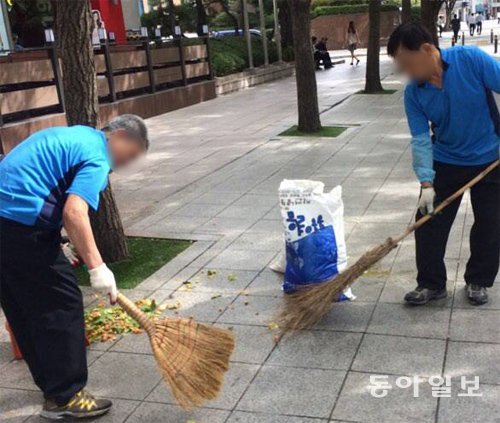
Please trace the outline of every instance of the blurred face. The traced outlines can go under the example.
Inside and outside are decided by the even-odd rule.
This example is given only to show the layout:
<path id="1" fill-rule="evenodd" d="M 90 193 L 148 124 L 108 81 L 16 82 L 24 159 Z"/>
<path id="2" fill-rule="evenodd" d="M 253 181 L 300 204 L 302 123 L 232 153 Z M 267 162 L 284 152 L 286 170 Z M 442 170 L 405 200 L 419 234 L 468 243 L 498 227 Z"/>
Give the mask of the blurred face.
<path id="1" fill-rule="evenodd" d="M 113 163 L 113 168 L 115 169 L 126 165 L 137 159 L 145 153 L 145 150 L 140 143 L 135 140 L 128 135 L 127 131 L 121 129 L 112 132 L 108 136 L 108 147 Z"/>
<path id="2" fill-rule="evenodd" d="M 416 81 L 423 82 L 428 81 L 434 73 L 436 68 L 436 53 L 439 58 L 439 52 L 433 45 L 426 43 L 421 46 L 419 50 L 414 51 L 408 50 L 400 46 L 397 51 L 395 57 L 395 61 L 400 71 L 411 79 Z"/>

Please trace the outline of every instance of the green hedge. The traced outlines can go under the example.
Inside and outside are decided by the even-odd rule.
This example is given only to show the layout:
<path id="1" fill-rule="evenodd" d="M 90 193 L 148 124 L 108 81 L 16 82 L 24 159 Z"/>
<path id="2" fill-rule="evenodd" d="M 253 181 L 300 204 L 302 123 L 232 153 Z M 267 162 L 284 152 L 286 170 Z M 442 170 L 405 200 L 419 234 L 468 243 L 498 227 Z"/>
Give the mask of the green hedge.
<path id="1" fill-rule="evenodd" d="M 317 7 L 330 6 L 332 6 L 353 5 L 366 4 L 368 0 L 312 0 L 311 7 L 313 10 Z"/>
<path id="2" fill-rule="evenodd" d="M 351 5 L 329 6 L 324 6 L 316 7 L 312 13 L 316 16 L 329 15 L 350 14 L 363 13 L 367 13 L 369 8 L 368 4 L 359 4 L 357 5 Z M 381 5 L 381 11 L 397 11 L 399 10 L 398 6 L 389 4 L 390 5 Z"/>
<path id="3" fill-rule="evenodd" d="M 417 23 L 421 22 L 421 7 L 419 6 L 413 6 L 411 10 L 411 17 L 412 21 Z"/>
<path id="4" fill-rule="evenodd" d="M 249 66 L 245 37 L 228 36 L 220 38 L 211 38 L 210 43 L 213 69 L 215 76 L 222 76 L 242 71 Z M 260 37 L 251 36 L 254 66 L 259 66 L 264 64 L 264 54 Z M 268 51 L 270 63 L 277 61 L 277 50 L 274 42 L 268 40 Z"/>

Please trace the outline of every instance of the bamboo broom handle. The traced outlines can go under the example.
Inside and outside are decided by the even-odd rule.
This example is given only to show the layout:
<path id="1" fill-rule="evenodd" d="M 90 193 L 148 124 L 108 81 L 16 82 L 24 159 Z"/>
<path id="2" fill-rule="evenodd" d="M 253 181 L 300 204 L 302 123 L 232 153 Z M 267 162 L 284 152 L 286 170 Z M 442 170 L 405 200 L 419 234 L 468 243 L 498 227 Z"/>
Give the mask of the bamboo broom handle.
<path id="1" fill-rule="evenodd" d="M 410 226 L 401 234 L 397 237 L 393 239 L 394 244 L 397 244 L 405 238 L 423 225 L 428 221 L 433 218 L 433 216 L 441 211 L 458 198 L 465 193 L 466 190 L 474 186 L 499 165 L 500 160 L 496 160 L 496 161 L 492 163 L 485 169 L 461 188 L 453 194 L 447 198 L 436 207 L 433 214 L 428 214 L 420 218 L 420 219 Z"/>
<path id="2" fill-rule="evenodd" d="M 140 326 L 151 336 L 155 333 L 155 326 L 152 320 L 144 313 L 129 299 L 124 295 L 118 291 L 117 300 L 118 304 L 126 311 L 126 313 L 139 323 Z"/>

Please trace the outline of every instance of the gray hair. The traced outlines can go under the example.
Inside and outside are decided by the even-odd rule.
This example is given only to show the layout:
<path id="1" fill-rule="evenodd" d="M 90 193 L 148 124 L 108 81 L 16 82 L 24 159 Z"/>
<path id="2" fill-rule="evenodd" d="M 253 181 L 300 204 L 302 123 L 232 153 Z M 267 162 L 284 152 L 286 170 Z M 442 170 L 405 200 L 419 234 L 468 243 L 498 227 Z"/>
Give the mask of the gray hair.
<path id="1" fill-rule="evenodd" d="M 149 147 L 149 143 L 148 134 L 147 128 L 143 119 L 136 115 L 132 114 L 123 114 L 111 119 L 103 129 L 103 131 L 111 133 L 117 130 L 125 130 L 129 135 L 140 143 L 146 151 Z"/>

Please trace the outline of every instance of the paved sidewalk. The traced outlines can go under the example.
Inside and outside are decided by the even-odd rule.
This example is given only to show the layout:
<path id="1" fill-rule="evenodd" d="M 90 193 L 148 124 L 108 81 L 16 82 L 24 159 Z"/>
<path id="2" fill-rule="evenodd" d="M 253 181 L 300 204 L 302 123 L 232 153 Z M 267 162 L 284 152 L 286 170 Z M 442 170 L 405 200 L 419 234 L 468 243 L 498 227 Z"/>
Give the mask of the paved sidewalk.
<path id="1" fill-rule="evenodd" d="M 268 325 L 282 300 L 280 277 L 267 269 L 282 247 L 281 227 L 276 189 L 283 178 L 306 178 L 322 180 L 329 189 L 340 183 L 343 187 L 348 252 L 352 260 L 389 235 L 399 234 L 412 219 L 419 189 L 411 170 L 408 133 L 402 109 L 402 84 L 392 75 L 384 81 L 385 87 L 399 89 L 392 95 L 351 95 L 362 87 L 365 67 L 352 68 L 347 64 L 318 74 L 323 124 L 345 124 L 351 128 L 336 139 L 279 137 L 279 133 L 295 122 L 295 91 L 292 77 L 148 120 L 153 132 L 153 149 L 146 162 L 113 181 L 129 234 L 194 239 L 199 241 L 129 293 L 136 298 L 148 296 L 164 302 L 181 301 L 180 315 L 192 315 L 198 320 L 231 328 L 237 336 L 237 346 L 221 398 L 189 414 L 176 407 L 157 372 L 145 335 L 128 335 L 112 343 L 94 345 L 89 351 L 90 372 L 89 387 L 94 393 L 116 399 L 112 413 L 99 422 L 224 423 L 416 422 L 443 423 L 467 422 L 498 423 L 500 412 L 500 329 L 500 292 L 492 288 L 490 304 L 472 309 L 464 299 L 463 271 L 468 255 L 468 234 L 473 219 L 467 198 L 462 204 L 450 238 L 447 257 L 449 298 L 418 309 L 401 304 L 403 293 L 414 286 L 414 242 L 410 238 L 353 286 L 357 301 L 340 304 L 314 328 L 276 345 Z M 3 341 L 0 358 L 0 421 L 9 423 L 42 421 L 36 416 L 41 399 L 23 363 L 13 361 Z M 433 398 L 428 378 L 441 375 L 452 376 L 451 398 Z M 393 387 L 385 398 L 374 398 L 367 389 L 373 374 L 386 375 Z M 480 397 L 461 396 L 460 376 L 480 376 Z M 419 398 L 413 398 L 413 388 L 399 388 L 394 384 L 408 381 L 399 377 L 422 376 Z M 183 282 L 192 281 L 193 290 L 185 290 Z M 391 69 L 384 60 L 384 76 Z M 87 304 L 95 300 L 87 292 Z"/>

